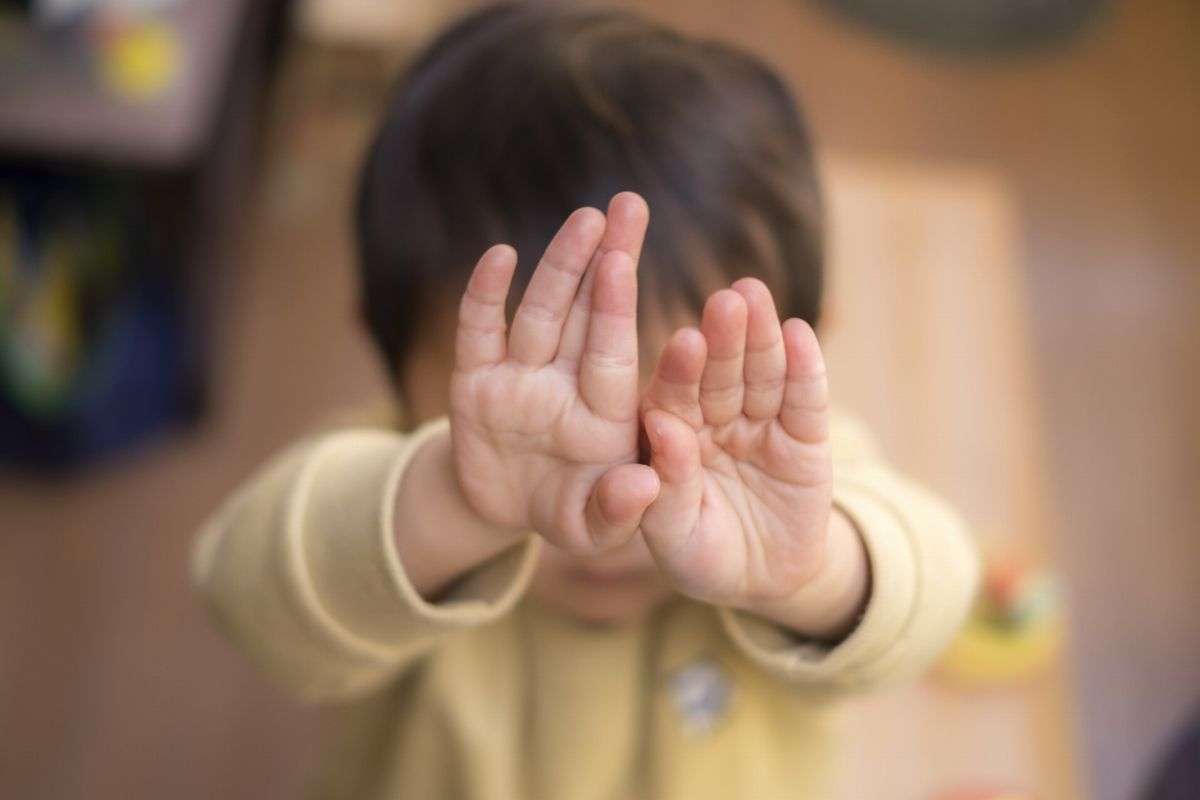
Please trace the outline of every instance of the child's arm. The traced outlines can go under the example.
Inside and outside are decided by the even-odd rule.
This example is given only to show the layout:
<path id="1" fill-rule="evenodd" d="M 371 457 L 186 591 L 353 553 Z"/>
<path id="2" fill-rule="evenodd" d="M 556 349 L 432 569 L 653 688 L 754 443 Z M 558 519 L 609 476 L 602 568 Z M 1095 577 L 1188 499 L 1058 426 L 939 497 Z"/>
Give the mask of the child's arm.
<path id="1" fill-rule="evenodd" d="M 811 328 L 799 319 L 780 324 L 769 290 L 758 280 L 743 280 L 709 298 L 700 328 L 679 330 L 664 349 L 644 405 L 645 423 L 662 489 L 642 521 L 647 542 L 664 572 L 683 593 L 720 606 L 727 629 L 752 657 L 783 674 L 816 684 L 858 685 L 920 669 L 944 644 L 964 617 L 978 577 L 974 551 L 960 522 L 940 502 L 894 475 L 873 458 L 840 465 L 835 481 L 827 387 L 821 351 Z"/>
<path id="2" fill-rule="evenodd" d="M 832 643 L 798 640 L 777 624 L 769 624 L 767 616 L 724 608 L 719 611 L 725 628 L 744 653 L 769 671 L 793 682 L 826 690 L 857 690 L 913 678 L 933 663 L 962 624 L 976 593 L 979 580 L 979 557 L 972 534 L 959 516 L 942 499 L 895 472 L 884 461 L 864 431 L 842 418 L 835 425 L 834 513 L 852 522 L 865 547 L 870 565 L 869 597 L 859 620 L 846 638 Z"/>
<path id="3" fill-rule="evenodd" d="M 438 421 L 409 436 L 381 430 L 342 430 L 297 446 L 273 460 L 227 502 L 207 525 L 193 553 L 193 579 L 228 634 L 262 669 L 296 694 L 309 699 L 331 699 L 363 692 L 394 675 L 450 631 L 486 622 L 508 611 L 526 585 L 536 557 L 536 542 L 522 532 L 534 529 L 563 546 L 583 553 L 619 543 L 630 536 L 659 486 L 654 470 L 636 463 L 637 419 L 636 263 L 647 221 L 646 205 L 635 195 L 618 195 L 606 216 L 589 208 L 572 215 L 547 250 L 517 312 L 511 334 L 505 331 L 504 304 L 516 259 L 510 247 L 494 247 L 479 262 L 461 306 L 450 423 Z M 576 291 L 586 271 L 592 284 Z"/>

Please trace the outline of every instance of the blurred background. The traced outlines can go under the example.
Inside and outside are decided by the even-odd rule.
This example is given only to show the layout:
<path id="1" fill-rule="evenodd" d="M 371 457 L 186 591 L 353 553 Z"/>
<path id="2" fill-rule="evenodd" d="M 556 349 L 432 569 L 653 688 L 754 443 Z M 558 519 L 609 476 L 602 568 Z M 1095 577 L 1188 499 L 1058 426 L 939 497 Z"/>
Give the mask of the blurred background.
<path id="1" fill-rule="evenodd" d="M 1166 795 L 1173 776 L 1200 771 L 1200 754 L 1182 745 L 1200 713 L 1200 7 L 1190 0 L 717 0 L 620 2 L 692 33 L 732 40 L 767 58 L 797 90 L 816 133 L 831 204 L 833 290 L 828 333 L 835 393 L 876 427 L 895 460 L 950 495 L 979 530 L 993 564 L 988 597 L 1016 618 L 1065 619 L 1035 654 L 981 654 L 978 641 L 916 691 L 861 706 L 866 742 L 850 747 L 846 772 L 896 769 L 886 795 L 860 776 L 843 780 L 843 797 L 949 797 L 953 791 L 1005 791 L 1043 798 L 1200 797 L 1200 787 Z M 360 156 L 394 75 L 434 29 L 474 4 L 461 0 L 0 0 L 0 796 L 18 798 L 297 797 L 319 748 L 320 715 L 289 704 L 214 634 L 187 589 L 186 558 L 194 529 L 221 498 L 276 448 L 387 389 L 357 323 L 349 205 Z"/>

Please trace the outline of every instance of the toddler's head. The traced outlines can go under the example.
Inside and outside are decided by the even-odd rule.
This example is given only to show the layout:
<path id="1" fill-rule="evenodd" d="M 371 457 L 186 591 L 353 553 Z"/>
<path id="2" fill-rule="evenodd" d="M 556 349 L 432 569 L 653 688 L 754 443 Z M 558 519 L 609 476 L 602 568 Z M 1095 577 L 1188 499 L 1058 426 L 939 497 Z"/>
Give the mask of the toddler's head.
<path id="1" fill-rule="evenodd" d="M 770 287 L 784 315 L 816 323 L 823 285 L 820 201 L 810 142 L 796 104 L 778 76 L 760 60 L 726 44 L 689 38 L 627 12 L 517 3 L 490 6 L 465 18 L 440 35 L 412 64 L 392 96 L 362 171 L 356 215 L 362 310 L 368 327 L 412 422 L 445 414 L 453 352 L 455 311 L 475 261 L 492 243 L 509 242 L 521 257 L 510 298 L 518 300 L 545 246 L 566 217 L 581 205 L 601 207 L 621 190 L 634 190 L 647 200 L 652 216 L 639 268 L 639 332 L 643 370 L 648 375 L 669 332 L 697 320 L 707 295 L 743 276 L 759 277 Z M 643 611 L 666 595 L 644 545 L 636 536 L 628 546 L 599 558 L 579 559 L 548 548 L 535 587 L 545 599 L 581 618 L 606 623 Z"/>

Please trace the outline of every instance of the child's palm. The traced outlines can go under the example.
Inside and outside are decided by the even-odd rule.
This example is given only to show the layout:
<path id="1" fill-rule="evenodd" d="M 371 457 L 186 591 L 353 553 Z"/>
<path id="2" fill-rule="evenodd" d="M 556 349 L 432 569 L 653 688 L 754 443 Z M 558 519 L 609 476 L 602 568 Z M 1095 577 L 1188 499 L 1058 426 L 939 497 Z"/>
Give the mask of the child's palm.
<path id="1" fill-rule="evenodd" d="M 799 588 L 819 568 L 830 511 L 832 474 L 823 365 L 816 340 L 807 324 L 795 319 L 780 327 L 769 291 L 758 281 L 743 281 L 711 298 L 704 312 L 703 333 L 689 328 L 677 333 L 665 349 L 644 407 L 655 467 L 663 482 L 662 493 L 642 520 L 646 539 L 661 566 L 688 595 L 716 602 L 767 600 L 783 597 Z"/>
<path id="2" fill-rule="evenodd" d="M 505 325 L 505 304 L 516 261 L 511 247 L 491 248 L 478 263 L 460 309 L 456 367 L 451 386 L 452 433 L 460 482 L 474 509 L 499 526 L 532 528 L 561 546 L 579 552 L 604 548 L 631 536 L 642 511 L 657 493 L 658 481 L 652 470 L 637 463 L 637 406 L 636 259 L 646 224 L 645 204 L 634 195 L 617 195 L 606 219 L 594 209 L 582 209 L 567 220 L 537 267 L 508 332 Z"/>

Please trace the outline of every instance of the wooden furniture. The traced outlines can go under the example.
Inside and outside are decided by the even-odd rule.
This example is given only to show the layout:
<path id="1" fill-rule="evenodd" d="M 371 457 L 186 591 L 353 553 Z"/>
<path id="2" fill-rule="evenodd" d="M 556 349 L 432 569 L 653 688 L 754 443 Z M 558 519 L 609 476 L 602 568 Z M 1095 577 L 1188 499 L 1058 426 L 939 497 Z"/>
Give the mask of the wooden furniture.
<path id="1" fill-rule="evenodd" d="M 831 223 L 829 312 L 822 329 L 835 402 L 866 420 L 896 466 L 951 499 L 976 530 L 984 550 L 1014 546 L 1044 556 L 1055 519 L 1046 495 L 1014 200 L 1001 179 L 989 172 L 969 166 L 881 162 L 833 155 L 824 168 Z M 1062 663 L 1018 686 L 975 690 L 953 688 L 931 677 L 919 685 L 853 700 L 845 721 L 837 797 L 916 800 L 968 785 L 1029 791 L 1034 797 L 1061 800 L 1084 797 L 1076 762 L 1071 687 Z"/>

